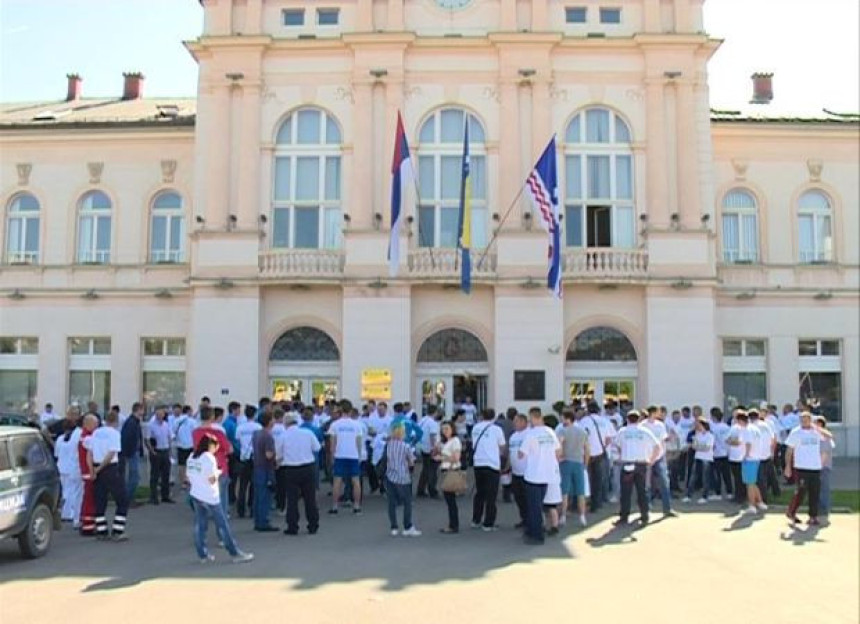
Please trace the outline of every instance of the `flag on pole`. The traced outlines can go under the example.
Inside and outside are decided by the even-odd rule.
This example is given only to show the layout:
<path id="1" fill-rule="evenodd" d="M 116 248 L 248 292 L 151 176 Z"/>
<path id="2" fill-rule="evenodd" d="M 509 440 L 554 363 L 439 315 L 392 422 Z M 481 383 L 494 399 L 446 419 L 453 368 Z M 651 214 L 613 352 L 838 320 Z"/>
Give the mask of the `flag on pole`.
<path id="1" fill-rule="evenodd" d="M 471 242 L 471 189 L 469 143 L 469 127 L 468 116 L 466 116 L 465 125 L 461 175 L 459 214 L 458 244 L 461 254 L 461 288 L 464 293 L 470 293 L 471 285 L 471 258 L 470 254 Z"/>
<path id="2" fill-rule="evenodd" d="M 558 194 L 558 181 L 556 159 L 556 140 L 554 135 L 526 180 L 526 190 L 536 211 L 539 215 L 543 228 L 547 231 L 549 239 L 549 248 L 548 253 L 549 265 L 547 285 L 557 298 L 561 298 L 562 291 L 560 251 L 561 242 Z"/>
<path id="3" fill-rule="evenodd" d="M 391 276 L 395 277 L 398 271 L 400 258 L 400 234 L 403 210 L 403 200 L 410 181 L 409 177 L 412 171 L 408 144 L 400 112 L 398 114 L 392 168 L 391 207 L 391 225 L 388 251 L 389 271 Z"/>

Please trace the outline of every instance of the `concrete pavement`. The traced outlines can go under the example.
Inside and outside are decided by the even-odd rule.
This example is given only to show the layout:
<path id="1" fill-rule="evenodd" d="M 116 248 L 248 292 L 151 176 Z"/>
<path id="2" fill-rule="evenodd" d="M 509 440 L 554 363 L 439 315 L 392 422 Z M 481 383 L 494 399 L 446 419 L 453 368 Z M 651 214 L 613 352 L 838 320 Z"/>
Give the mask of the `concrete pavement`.
<path id="1" fill-rule="evenodd" d="M 99 543 L 63 529 L 48 556 L 33 562 L 19 560 L 14 542 L 0 542 L 0 623 L 7 624 L 110 621 L 167 623 L 205 619 L 207 623 L 284 621 L 316 623 L 444 622 L 499 623 L 554 618 L 596 618 L 603 622 L 725 622 L 730 613 L 734 622 L 857 623 L 858 617 L 860 515 L 833 515 L 830 527 L 792 529 L 778 512 L 756 520 L 734 515 L 734 509 L 723 503 L 681 506 L 681 517 L 657 521 L 643 530 L 615 530 L 606 516 L 584 530 L 569 528 L 542 547 L 524 546 L 513 529 L 514 506 L 500 504 L 500 531 L 491 534 L 468 529 L 469 503 L 461 498 L 461 535 L 439 535 L 445 516 L 444 502 L 420 500 L 415 507 L 416 524 L 426 532 L 421 538 L 390 538 L 383 499 L 372 497 L 359 518 L 344 510 L 336 518 L 324 515 L 319 535 L 254 534 L 249 520 L 232 521 L 240 546 L 257 554 L 254 563 L 232 565 L 223 550 L 212 548 L 219 560 L 208 567 L 198 564 L 191 543 L 191 516 L 185 505 L 133 509 L 129 521 L 131 540 L 126 543 Z"/>

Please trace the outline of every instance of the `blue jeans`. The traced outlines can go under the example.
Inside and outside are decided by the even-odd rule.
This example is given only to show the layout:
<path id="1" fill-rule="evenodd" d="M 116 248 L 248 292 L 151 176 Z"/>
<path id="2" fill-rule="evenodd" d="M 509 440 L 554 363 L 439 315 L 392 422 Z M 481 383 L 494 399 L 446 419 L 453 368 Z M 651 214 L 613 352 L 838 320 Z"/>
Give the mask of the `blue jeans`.
<path id="1" fill-rule="evenodd" d="M 668 514 L 671 510 L 671 500 L 669 483 L 669 478 L 665 456 L 652 465 L 651 470 L 651 476 L 648 494 L 649 504 L 656 481 L 660 489 L 663 513 Z"/>
<path id="2" fill-rule="evenodd" d="M 219 478 L 220 503 L 223 510 L 226 516 L 228 513 L 228 507 L 229 503 L 228 498 L 228 487 L 230 482 L 230 478 L 228 474 L 222 474 Z"/>
<path id="3" fill-rule="evenodd" d="M 547 484 L 536 484 L 525 481 L 526 501 L 525 537 L 542 542 L 544 542 L 543 502 L 547 489 Z"/>
<path id="4" fill-rule="evenodd" d="M 122 471 L 125 476 L 127 487 L 127 497 L 129 502 L 133 502 L 135 493 L 140 481 L 140 457 L 135 455 L 127 458 L 122 458 Z"/>
<path id="5" fill-rule="evenodd" d="M 210 516 L 216 527 L 216 530 L 226 549 L 231 556 L 237 556 L 239 551 L 231 532 L 226 516 L 220 504 L 211 505 L 192 498 L 191 502 L 195 515 L 194 542 L 198 557 L 202 559 L 208 556 L 208 550 L 206 544 L 206 539 Z"/>
<path id="6" fill-rule="evenodd" d="M 254 497 L 254 528 L 257 529 L 265 528 L 270 526 L 269 515 L 271 508 L 271 492 L 269 488 L 269 484 L 273 479 L 273 474 L 270 469 L 262 468 L 254 468 L 253 475 Z"/>
<path id="7" fill-rule="evenodd" d="M 823 515 L 829 515 L 830 511 L 831 503 L 830 478 L 831 474 L 831 468 L 827 467 L 821 468 L 820 478 L 819 513 Z"/>
<path id="8" fill-rule="evenodd" d="M 388 512 L 391 529 L 396 530 L 398 527 L 396 511 L 397 506 L 402 504 L 404 508 L 403 517 L 403 525 L 404 529 L 409 529 L 413 527 L 412 516 L 412 484 L 395 484 L 386 478 L 386 492 L 388 500 Z"/>

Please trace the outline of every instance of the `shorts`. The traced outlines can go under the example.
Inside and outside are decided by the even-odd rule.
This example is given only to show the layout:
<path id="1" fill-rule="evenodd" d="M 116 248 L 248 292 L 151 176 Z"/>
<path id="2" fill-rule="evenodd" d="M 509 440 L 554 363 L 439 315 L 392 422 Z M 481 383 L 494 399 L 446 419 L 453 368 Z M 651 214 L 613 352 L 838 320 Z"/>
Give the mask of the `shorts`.
<path id="1" fill-rule="evenodd" d="M 559 483 L 554 483 L 548 484 L 545 496 L 543 500 L 543 504 L 545 508 L 552 508 L 562 503 L 562 494 Z"/>
<path id="2" fill-rule="evenodd" d="M 193 450 L 194 449 L 187 449 L 177 448 L 177 460 L 179 466 L 187 466 L 187 461 Z"/>
<path id="3" fill-rule="evenodd" d="M 339 458 L 335 458 L 333 465 L 333 476 L 341 478 L 356 478 L 360 476 L 360 461 L 357 459 Z"/>
<path id="4" fill-rule="evenodd" d="M 583 463 L 571 461 L 560 461 L 561 487 L 562 493 L 567 496 L 585 496 L 585 468 Z"/>
<path id="5" fill-rule="evenodd" d="M 741 465 L 742 473 L 742 482 L 746 485 L 756 485 L 758 478 L 758 471 L 760 462 L 757 460 L 743 460 Z"/>

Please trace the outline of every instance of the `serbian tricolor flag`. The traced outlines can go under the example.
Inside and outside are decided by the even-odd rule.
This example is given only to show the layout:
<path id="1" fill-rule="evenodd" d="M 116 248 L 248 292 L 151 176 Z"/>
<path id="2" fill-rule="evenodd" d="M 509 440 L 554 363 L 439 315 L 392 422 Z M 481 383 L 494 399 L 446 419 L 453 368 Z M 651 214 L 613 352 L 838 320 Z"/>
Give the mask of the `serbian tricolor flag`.
<path id="1" fill-rule="evenodd" d="M 412 168 L 408 144 L 401 116 L 398 111 L 397 125 L 392 166 L 391 208 L 390 225 L 390 237 L 388 250 L 389 270 L 391 276 L 395 277 L 398 271 L 400 258 L 400 233 L 403 214 L 403 202 L 410 179 Z"/>

